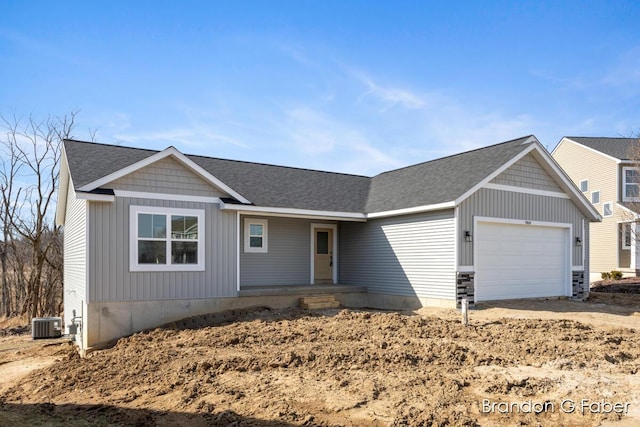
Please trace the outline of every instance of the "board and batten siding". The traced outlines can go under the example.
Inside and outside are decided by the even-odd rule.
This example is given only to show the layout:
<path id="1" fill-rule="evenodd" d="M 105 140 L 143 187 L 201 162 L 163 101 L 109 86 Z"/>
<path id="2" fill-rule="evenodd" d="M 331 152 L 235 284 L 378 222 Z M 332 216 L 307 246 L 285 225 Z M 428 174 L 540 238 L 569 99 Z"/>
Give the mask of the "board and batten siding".
<path id="1" fill-rule="evenodd" d="M 455 222 L 453 210 L 441 211 L 373 220 L 365 223 L 342 223 L 340 227 L 339 255 L 340 259 L 339 278 L 340 284 L 366 286 L 371 293 L 450 299 L 455 299 L 455 260 L 454 237 Z"/>
<path id="2" fill-rule="evenodd" d="M 585 217 L 570 199 L 482 188 L 461 203 L 458 208 L 459 232 L 457 237 L 459 250 L 459 265 L 470 266 L 474 265 L 473 254 L 473 242 L 465 242 L 464 232 L 468 230 L 474 234 L 474 216 L 549 222 L 572 224 L 572 266 L 582 266 L 583 248 L 575 245 L 575 237 L 579 236 L 586 243 L 588 233 L 583 233 L 583 221 L 587 222 Z"/>
<path id="3" fill-rule="evenodd" d="M 190 195 L 212 197 L 223 197 L 227 195 L 194 173 L 172 157 L 166 157 L 155 162 L 137 171 L 131 173 L 108 184 L 108 188 L 120 190 L 161 193 Z"/>
<path id="4" fill-rule="evenodd" d="M 276 285 L 309 285 L 310 279 L 311 223 L 320 221 L 274 217 L 264 217 L 249 215 L 241 217 L 240 234 L 240 287 Z M 245 253 L 244 248 L 245 218 L 253 218 L 264 219 L 268 221 L 268 251 L 264 253 Z"/>
<path id="5" fill-rule="evenodd" d="M 237 296 L 236 283 L 236 213 L 220 210 L 218 204 L 117 197 L 114 203 L 90 203 L 89 238 L 90 242 L 89 255 L 89 298 L 90 302 L 134 301 L 223 297 Z M 181 272 L 130 272 L 129 263 L 130 226 L 129 221 L 130 209 L 131 205 L 192 209 L 203 209 L 205 213 L 205 271 Z"/>
<path id="6" fill-rule="evenodd" d="M 86 291 L 87 271 L 87 232 L 86 228 L 87 208 L 87 201 L 75 197 L 75 192 L 70 183 L 67 195 L 67 202 L 65 222 L 63 233 L 64 270 L 64 303 L 65 325 L 70 324 L 73 316 L 73 310 L 76 310 L 77 317 L 82 315 L 82 305 L 87 299 Z"/>

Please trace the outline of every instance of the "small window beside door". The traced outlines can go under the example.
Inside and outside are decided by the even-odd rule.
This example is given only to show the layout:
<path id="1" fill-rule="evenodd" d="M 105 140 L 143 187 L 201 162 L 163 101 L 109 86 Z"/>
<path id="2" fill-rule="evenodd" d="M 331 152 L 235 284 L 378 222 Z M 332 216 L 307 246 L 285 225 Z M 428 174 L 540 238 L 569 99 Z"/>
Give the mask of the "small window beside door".
<path id="1" fill-rule="evenodd" d="M 268 252 L 268 219 L 245 218 L 244 225 L 244 253 L 264 253 Z"/>
<path id="2" fill-rule="evenodd" d="M 623 223 L 622 226 L 622 237 L 621 241 L 622 245 L 622 249 L 627 249 L 625 250 L 631 249 L 632 243 L 632 230 L 631 223 Z"/>

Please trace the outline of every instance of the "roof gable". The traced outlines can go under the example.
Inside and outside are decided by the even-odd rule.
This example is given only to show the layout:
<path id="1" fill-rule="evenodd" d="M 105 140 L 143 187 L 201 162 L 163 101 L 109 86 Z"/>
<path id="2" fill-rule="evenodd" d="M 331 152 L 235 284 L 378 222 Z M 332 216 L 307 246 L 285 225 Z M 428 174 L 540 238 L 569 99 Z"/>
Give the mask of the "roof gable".
<path id="1" fill-rule="evenodd" d="M 81 182 L 74 181 L 75 189 L 81 191 L 90 191 L 110 183 L 166 157 L 171 156 L 205 180 L 243 203 L 251 203 L 243 196 L 234 190 L 219 179 L 198 165 L 172 146 L 160 152 L 150 150 L 134 149 L 123 147 L 65 140 L 64 145 L 68 158 L 71 158 L 67 150 L 72 149 L 77 164 L 69 165 L 71 176 L 74 177 L 74 168 L 78 169 L 81 178 Z M 86 171 L 89 166 L 97 166 L 97 171 Z M 91 151 L 95 148 L 97 152 Z M 104 157 L 99 155 L 104 153 Z M 90 147 L 84 144 L 90 144 Z"/>
<path id="2" fill-rule="evenodd" d="M 529 136 L 458 154 L 381 174 L 372 179 L 367 208 L 367 212 L 373 212 L 395 210 L 436 204 L 458 200 L 463 195 L 520 153 L 527 149 L 532 141 Z"/>
<path id="3" fill-rule="evenodd" d="M 505 185 L 547 191 L 559 192 L 562 191 L 558 184 L 542 166 L 533 154 L 529 153 L 515 163 L 491 181 L 492 184 Z"/>
<path id="4" fill-rule="evenodd" d="M 230 197 L 228 193 L 217 187 L 197 174 L 177 160 L 172 156 L 167 156 L 133 172 L 117 179 L 108 184 L 110 188 L 115 190 L 138 191 L 156 193 L 179 194 L 208 197 Z"/>
<path id="5" fill-rule="evenodd" d="M 604 137 L 564 137 L 560 143 L 566 140 L 582 145 L 603 154 L 618 160 L 628 160 L 638 156 L 640 153 L 636 154 L 633 153 L 634 150 L 640 151 L 640 138 Z"/>

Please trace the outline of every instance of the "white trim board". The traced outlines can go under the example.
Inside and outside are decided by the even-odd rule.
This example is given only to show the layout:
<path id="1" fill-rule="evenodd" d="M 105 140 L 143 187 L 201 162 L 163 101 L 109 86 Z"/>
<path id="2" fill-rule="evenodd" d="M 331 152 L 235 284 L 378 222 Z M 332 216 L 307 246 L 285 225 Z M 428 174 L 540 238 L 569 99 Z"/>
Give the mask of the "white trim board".
<path id="1" fill-rule="evenodd" d="M 439 210 L 447 209 L 451 209 L 456 207 L 456 203 L 452 201 L 436 204 L 419 206 L 415 207 L 384 211 L 366 214 L 366 218 L 372 218 L 370 219 L 380 218 L 418 213 Z"/>
<path id="2" fill-rule="evenodd" d="M 213 197 L 178 194 L 159 193 L 121 190 L 114 190 L 116 197 L 122 197 L 146 199 L 180 201 L 210 203 L 215 203 L 219 204 L 222 203 L 220 197 Z"/>
<path id="3" fill-rule="evenodd" d="M 222 202 L 220 204 L 220 210 L 234 210 L 239 211 L 243 214 L 253 215 L 260 214 L 266 216 L 277 216 L 296 217 L 323 219 L 336 219 L 356 221 L 365 221 L 367 216 L 363 213 L 342 212 L 334 211 L 322 211 L 303 209 L 272 207 L 265 207 L 249 205 L 230 204 Z"/>
<path id="4" fill-rule="evenodd" d="M 484 188 L 505 191 L 536 195 L 552 197 L 570 199 L 570 197 L 565 193 L 558 192 L 554 191 L 535 189 L 499 184 L 489 183 L 484 186 Z"/>
<path id="5" fill-rule="evenodd" d="M 273 207 L 267 207 L 221 203 L 221 210 L 237 210 L 244 214 L 260 214 L 266 216 L 276 216 L 305 218 L 326 219 L 335 219 L 364 222 L 368 219 L 382 218 L 386 217 L 403 215 L 455 208 L 455 203 L 452 201 L 438 204 L 420 206 L 395 210 L 372 213 L 368 214 L 356 212 L 324 211 L 302 209 Z"/>
<path id="6" fill-rule="evenodd" d="M 240 272 L 241 242 L 241 215 L 239 211 L 236 214 L 236 243 L 237 247 L 236 254 L 236 271 L 237 291 L 240 292 L 241 286 Z"/>
<path id="7" fill-rule="evenodd" d="M 79 190 L 76 194 L 76 198 L 79 199 L 95 202 L 115 202 L 115 195 L 101 194 L 81 192 Z"/>
<path id="8" fill-rule="evenodd" d="M 55 223 L 58 227 L 64 225 L 66 219 L 67 201 L 69 185 L 73 185 L 64 148 L 63 148 L 61 156 L 61 164 L 59 172 L 60 180 L 58 190 L 58 196 L 55 217 Z"/>

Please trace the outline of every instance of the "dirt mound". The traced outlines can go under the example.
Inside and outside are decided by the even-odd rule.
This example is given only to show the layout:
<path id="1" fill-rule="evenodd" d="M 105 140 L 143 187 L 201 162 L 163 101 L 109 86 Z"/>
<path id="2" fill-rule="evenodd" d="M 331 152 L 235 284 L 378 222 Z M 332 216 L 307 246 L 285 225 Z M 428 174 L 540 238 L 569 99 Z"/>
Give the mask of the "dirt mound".
<path id="1" fill-rule="evenodd" d="M 636 277 L 630 277 L 617 280 L 603 280 L 592 283 L 590 290 L 591 292 L 608 293 L 619 293 L 640 295 L 640 278 Z"/>
<path id="2" fill-rule="evenodd" d="M 60 362 L 23 380 L 3 395 L 4 401 L 24 405 L 48 402 L 59 412 L 63 405 L 102 406 L 101 418 L 128 426 L 123 410 L 138 414 L 130 422 L 142 425 L 160 425 L 177 414 L 194 414 L 193 425 L 199 420 L 208 425 L 258 425 L 278 422 L 294 425 L 473 425 L 479 423 L 494 425 L 541 424 L 587 425 L 620 418 L 619 414 L 563 413 L 558 409 L 539 413 L 483 413 L 482 399 L 494 401 L 550 400 L 558 405 L 564 399 L 630 399 L 635 393 L 640 365 L 640 336 L 629 328 L 601 328 L 567 320 L 501 319 L 487 321 L 475 320 L 466 328 L 453 316 L 428 316 L 407 313 L 343 310 L 304 311 L 259 309 L 219 315 L 194 317 L 122 339 L 111 349 L 96 352 L 82 360 L 75 352 L 67 352 Z M 118 418 L 111 418 L 111 408 L 119 408 Z"/>

